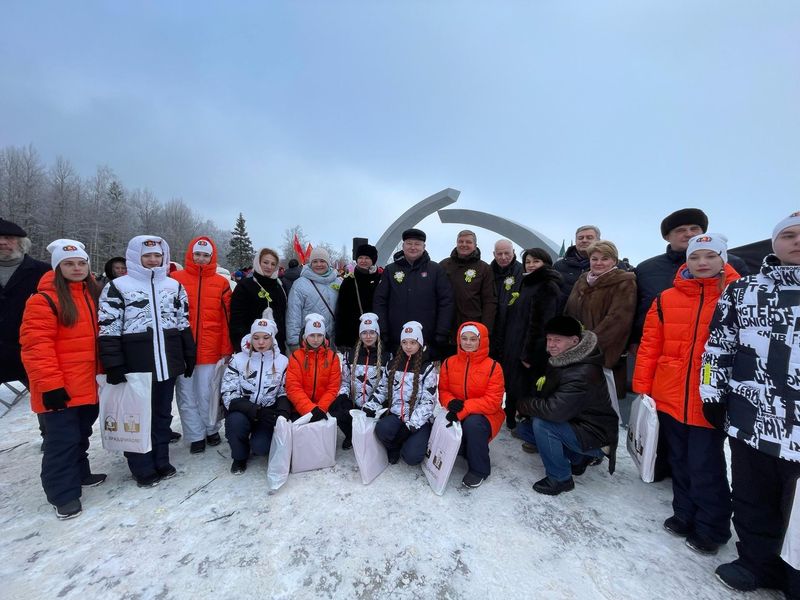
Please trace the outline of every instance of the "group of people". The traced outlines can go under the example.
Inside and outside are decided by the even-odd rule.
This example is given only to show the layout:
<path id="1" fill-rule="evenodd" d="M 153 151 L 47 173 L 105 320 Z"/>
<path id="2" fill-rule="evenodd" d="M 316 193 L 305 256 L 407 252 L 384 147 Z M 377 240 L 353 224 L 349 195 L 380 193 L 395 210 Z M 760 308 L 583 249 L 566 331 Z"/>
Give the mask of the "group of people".
<path id="1" fill-rule="evenodd" d="M 527 452 L 540 454 L 547 475 L 532 487 L 552 496 L 574 489 L 574 478 L 605 459 L 614 472 L 619 426 L 618 396 L 624 396 L 627 353 L 636 355 L 633 390 L 654 398 L 660 421 L 659 456 L 661 476 L 672 476 L 673 512 L 663 526 L 697 552 L 711 555 L 730 538 L 731 514 L 739 539 L 739 558 L 716 569 L 718 577 L 733 589 L 780 588 L 791 598 L 800 595 L 800 572 L 778 558 L 800 472 L 800 320 L 800 212 L 779 222 L 772 235 L 773 253 L 766 257 L 758 273 L 749 276 L 742 260 L 728 254 L 726 236 L 708 232 L 708 217 L 694 207 L 669 214 L 660 224 L 667 251 L 630 269 L 596 226 L 581 226 L 564 257 L 554 262 L 550 250 L 529 247 L 518 262 L 510 240 L 497 241 L 491 263 L 483 262 L 474 231 L 460 231 L 450 257 L 437 264 L 425 250 L 426 234 L 417 228 L 402 232 L 402 248 L 381 271 L 374 246 L 358 246 L 353 274 L 341 278 L 324 249 L 316 248 L 290 283 L 279 277 L 280 256 L 269 247 L 256 251 L 251 276 L 243 278 L 232 292 L 228 279 L 217 273 L 215 241 L 204 235 L 193 239 L 186 251 L 184 269 L 170 273 L 170 249 L 165 239 L 145 234 L 131 239 L 125 254 L 126 273 L 112 272 L 102 291 L 91 274 L 83 243 L 63 238 L 49 244 L 50 265 L 33 260 L 25 231 L 0 219 L 0 288 L 3 298 L 2 379 L 29 382 L 33 410 L 39 414 L 43 437 L 42 486 L 59 519 L 80 515 L 81 487 L 101 484 L 106 475 L 91 472 L 86 449 L 98 411 L 97 373 L 104 373 L 109 386 L 126 382 L 126 373 L 151 372 L 152 451 L 125 454 L 136 484 L 145 488 L 177 474 L 169 458 L 171 403 L 175 396 L 191 454 L 222 442 L 215 404 L 220 396 L 234 475 L 245 472 L 250 455 L 266 455 L 278 417 L 293 420 L 310 413 L 312 422 L 334 416 L 344 435 L 343 450 L 352 447 L 350 410 L 359 409 L 378 420 L 375 431 L 393 463 L 419 464 L 424 459 L 437 402 L 450 422 L 461 422 L 468 469 L 461 483 L 475 489 L 490 475 L 489 444 L 505 423 Z M 732 493 L 723 448 L 726 436 L 731 448 Z M 213 373 L 225 364 L 220 391 L 212 389 Z"/>

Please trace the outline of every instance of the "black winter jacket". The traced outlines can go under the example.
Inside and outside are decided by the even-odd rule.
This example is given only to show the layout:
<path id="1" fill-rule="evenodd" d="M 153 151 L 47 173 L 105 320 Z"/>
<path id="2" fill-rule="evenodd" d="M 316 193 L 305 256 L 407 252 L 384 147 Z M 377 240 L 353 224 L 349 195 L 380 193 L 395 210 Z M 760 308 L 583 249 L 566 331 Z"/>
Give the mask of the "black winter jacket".
<path id="1" fill-rule="evenodd" d="M 358 340 L 358 332 L 360 323 L 359 318 L 364 312 L 373 312 L 373 298 L 381 276 L 376 272 L 370 273 L 356 267 L 352 276 L 345 277 L 340 287 L 335 310 L 335 340 L 338 347 L 354 347 Z"/>
<path id="2" fill-rule="evenodd" d="M 568 298 L 574 285 L 580 277 L 581 274 L 589 270 L 589 256 L 585 257 L 578 253 L 577 248 L 573 245 L 568 247 L 563 257 L 556 261 L 553 267 L 562 277 L 562 281 L 560 285 L 563 300 Z"/>
<path id="3" fill-rule="evenodd" d="M 287 295 L 280 281 L 254 272 L 252 277 L 246 278 L 239 282 L 233 292 L 231 299 L 231 311 L 229 331 L 234 351 L 240 348 L 242 338 L 249 333 L 254 320 L 262 317 L 264 310 L 268 307 L 272 308 L 273 318 L 277 325 L 278 331 L 276 340 L 282 352 L 286 351 L 285 337 L 286 325 Z"/>
<path id="4" fill-rule="evenodd" d="M 494 259 L 490 264 L 494 278 L 497 301 L 497 312 L 495 320 L 494 334 L 490 338 L 490 356 L 496 360 L 501 361 L 503 353 L 503 337 L 507 315 L 508 304 L 514 291 L 518 291 L 523 274 L 523 266 L 515 257 L 507 267 L 501 268 Z"/>
<path id="5" fill-rule="evenodd" d="M 283 284 L 286 295 L 288 298 L 288 295 L 294 282 L 300 277 L 302 270 L 302 266 L 297 266 L 295 267 L 287 268 L 284 273 L 284 274 L 280 279 Z"/>

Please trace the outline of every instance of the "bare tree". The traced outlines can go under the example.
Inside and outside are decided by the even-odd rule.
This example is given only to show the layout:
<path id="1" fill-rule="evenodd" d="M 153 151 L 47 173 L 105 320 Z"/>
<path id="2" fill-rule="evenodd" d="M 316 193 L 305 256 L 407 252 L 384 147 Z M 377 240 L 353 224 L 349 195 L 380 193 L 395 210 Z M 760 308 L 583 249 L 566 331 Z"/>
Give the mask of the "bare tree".
<path id="1" fill-rule="evenodd" d="M 47 233 L 47 239 L 55 239 L 68 237 L 76 231 L 79 219 L 80 210 L 81 182 L 70 161 L 58 155 L 54 165 L 51 166 L 48 172 L 48 185 L 49 215 Z"/>
<path id="2" fill-rule="evenodd" d="M 286 263 L 293 258 L 297 259 L 298 261 L 302 262 L 301 258 L 294 249 L 294 239 L 296 235 L 302 249 L 305 250 L 307 246 L 308 241 L 300 225 L 296 225 L 285 230 L 279 251 L 282 259 Z"/>

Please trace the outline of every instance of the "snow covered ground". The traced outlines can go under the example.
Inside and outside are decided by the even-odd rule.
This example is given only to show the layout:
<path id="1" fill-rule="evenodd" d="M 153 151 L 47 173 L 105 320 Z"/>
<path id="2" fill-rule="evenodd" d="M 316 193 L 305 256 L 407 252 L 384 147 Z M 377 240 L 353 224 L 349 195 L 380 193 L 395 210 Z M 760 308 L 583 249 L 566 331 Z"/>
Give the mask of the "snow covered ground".
<path id="1" fill-rule="evenodd" d="M 438 598 L 669 599 L 674 598 L 727 599 L 735 596 L 712 575 L 716 566 L 735 557 L 733 541 L 715 557 L 700 557 L 662 529 L 661 522 L 670 515 L 670 483 L 642 484 L 624 447 L 619 454 L 617 472 L 610 477 L 604 463 L 576 479 L 576 490 L 554 498 L 538 495 L 530 485 L 545 475 L 539 457 L 523 453 L 505 428 L 491 446 L 493 475 L 476 491 L 459 487 L 466 465 L 460 458 L 444 496 L 434 495 L 419 467 L 391 466 L 368 487 L 361 484 L 352 451 L 338 451 L 335 468 L 293 475 L 282 489 L 270 496 L 266 484 L 266 459 L 252 459 L 245 475 L 232 476 L 227 443 L 193 456 L 183 444 L 171 446 L 171 457 L 179 475 L 150 489 L 139 489 L 131 479 L 123 457 L 102 450 L 97 428 L 90 453 L 93 471 L 109 473 L 105 485 L 83 491 L 83 515 L 70 521 L 58 522 L 40 487 L 40 437 L 26 398 L 0 419 L 0 523 L 2 527 L 1 597 L 10 599 L 61 598 L 177 599 L 182 598 Z M 777 593 L 751 593 L 748 598 L 778 598 Z"/>

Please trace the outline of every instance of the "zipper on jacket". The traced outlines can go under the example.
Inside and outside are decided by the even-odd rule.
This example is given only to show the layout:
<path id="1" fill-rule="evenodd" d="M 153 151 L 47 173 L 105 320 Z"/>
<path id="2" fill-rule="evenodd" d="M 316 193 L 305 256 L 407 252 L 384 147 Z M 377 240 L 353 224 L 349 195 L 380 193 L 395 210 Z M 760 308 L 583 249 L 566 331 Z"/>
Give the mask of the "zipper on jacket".
<path id="1" fill-rule="evenodd" d="M 158 351 L 158 365 L 156 365 L 156 371 L 158 375 L 159 368 L 164 375 L 164 369 L 162 363 L 162 355 L 163 351 L 161 344 L 159 326 L 159 313 L 160 307 L 158 306 L 154 282 L 155 273 L 151 271 L 151 307 L 153 319 L 153 328 L 156 346 Z M 168 371 L 165 375 L 169 375 Z"/>
<path id="2" fill-rule="evenodd" d="M 256 403 L 260 396 L 263 373 L 264 359 L 260 352 L 260 357 L 259 374 L 257 387 L 256 392 L 256 396 L 253 403 Z"/>
<path id="3" fill-rule="evenodd" d="M 312 390 L 311 400 L 316 406 L 315 396 L 316 392 L 318 359 L 319 354 L 318 350 L 319 349 L 315 350 L 314 365 L 314 376 Z"/>
<path id="4" fill-rule="evenodd" d="M 684 416 L 684 423 L 688 423 L 688 408 L 689 400 L 690 380 L 692 369 L 694 350 L 696 343 L 696 336 L 703 307 L 704 297 L 704 286 L 701 282 L 700 291 L 700 301 L 693 333 L 692 342 L 690 350 L 685 385 Z"/>
<path id="5" fill-rule="evenodd" d="M 195 340 L 196 345 L 199 351 L 200 343 L 200 322 L 201 300 L 202 278 L 202 269 L 199 270 L 198 281 L 197 307 L 196 311 Z"/>
<path id="6" fill-rule="evenodd" d="M 465 368 L 464 381 L 464 396 L 463 400 L 466 402 L 468 396 L 467 391 L 467 384 L 468 372 L 470 365 L 470 357 L 471 356 L 467 355 L 467 363 Z"/>

